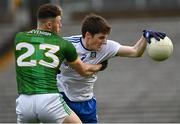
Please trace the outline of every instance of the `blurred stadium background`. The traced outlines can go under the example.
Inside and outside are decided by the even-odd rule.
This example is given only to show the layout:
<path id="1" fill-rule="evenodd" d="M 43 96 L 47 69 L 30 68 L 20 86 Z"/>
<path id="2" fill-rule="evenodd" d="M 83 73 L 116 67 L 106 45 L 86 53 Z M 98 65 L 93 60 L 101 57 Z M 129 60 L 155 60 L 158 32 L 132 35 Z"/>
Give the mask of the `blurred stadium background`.
<path id="1" fill-rule="evenodd" d="M 16 85 L 13 51 L 13 40 L 16 32 L 21 31 L 28 30 L 36 26 L 36 11 L 40 4 L 49 2 L 61 5 L 64 14 L 63 21 L 63 29 L 61 35 L 64 36 L 76 34 L 80 34 L 80 27 L 81 21 L 85 14 L 93 12 L 105 17 L 109 21 L 112 26 L 112 32 L 109 38 L 119 42 L 122 44 L 133 45 L 135 42 L 142 34 L 142 29 L 153 29 L 166 32 L 172 40 L 174 44 L 174 53 L 168 60 L 159 63 L 152 60 L 148 57 L 146 51 L 142 58 L 135 59 L 123 58 L 115 58 L 110 60 L 108 68 L 105 71 L 98 74 L 99 77 L 95 85 L 95 92 L 98 103 L 98 108 L 99 118 L 101 123 L 123 123 L 127 122 L 132 123 L 143 123 L 147 122 L 156 123 L 167 123 L 180 122 L 180 53 L 179 55 L 180 49 L 180 0 L 0 0 L 0 123 L 9 123 L 16 122 L 15 105 L 15 100 L 17 96 Z"/>

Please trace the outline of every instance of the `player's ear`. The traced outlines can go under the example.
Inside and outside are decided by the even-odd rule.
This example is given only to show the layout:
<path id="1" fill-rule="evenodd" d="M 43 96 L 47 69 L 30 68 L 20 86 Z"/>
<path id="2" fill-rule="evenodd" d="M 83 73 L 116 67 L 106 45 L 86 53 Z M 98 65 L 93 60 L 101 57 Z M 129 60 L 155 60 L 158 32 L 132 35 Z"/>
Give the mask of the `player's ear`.
<path id="1" fill-rule="evenodd" d="M 47 29 L 50 30 L 52 29 L 52 22 L 50 21 L 49 20 L 46 24 Z"/>
<path id="2" fill-rule="evenodd" d="M 88 39 L 92 37 L 91 33 L 87 32 L 85 33 L 85 37 L 89 38 Z"/>

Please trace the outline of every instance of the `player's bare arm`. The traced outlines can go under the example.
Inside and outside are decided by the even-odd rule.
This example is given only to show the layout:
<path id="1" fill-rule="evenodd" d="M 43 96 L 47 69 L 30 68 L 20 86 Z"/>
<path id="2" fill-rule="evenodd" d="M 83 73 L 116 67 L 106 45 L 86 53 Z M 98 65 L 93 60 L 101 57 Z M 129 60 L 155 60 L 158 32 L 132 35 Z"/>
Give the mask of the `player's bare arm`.
<path id="1" fill-rule="evenodd" d="M 141 57 L 144 52 L 145 51 L 147 42 L 145 38 L 142 36 L 136 43 L 134 46 L 128 46 L 122 45 L 119 50 L 116 56 L 127 57 Z"/>
<path id="2" fill-rule="evenodd" d="M 81 75 L 84 76 L 88 76 L 93 74 L 100 70 L 102 66 L 102 64 L 87 64 L 83 63 L 79 57 L 78 56 L 77 60 L 76 60 L 73 62 L 68 62 L 69 65 L 74 69 Z"/>

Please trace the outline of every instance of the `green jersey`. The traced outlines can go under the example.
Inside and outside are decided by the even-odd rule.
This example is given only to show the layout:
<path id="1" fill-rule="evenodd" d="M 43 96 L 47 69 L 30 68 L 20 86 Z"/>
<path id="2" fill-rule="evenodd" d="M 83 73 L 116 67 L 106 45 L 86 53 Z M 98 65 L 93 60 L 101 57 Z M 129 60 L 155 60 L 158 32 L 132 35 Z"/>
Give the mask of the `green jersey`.
<path id="1" fill-rule="evenodd" d="M 16 35 L 15 42 L 15 50 L 16 72 L 16 76 L 18 88 L 18 93 L 21 94 L 36 94 L 51 93 L 55 93 L 59 92 L 57 86 L 56 76 L 59 72 L 59 68 L 63 60 L 65 59 L 70 62 L 72 62 L 76 60 L 78 55 L 77 54 L 75 49 L 73 45 L 55 34 L 47 31 L 37 30 L 32 30 L 28 32 L 21 32 Z"/>

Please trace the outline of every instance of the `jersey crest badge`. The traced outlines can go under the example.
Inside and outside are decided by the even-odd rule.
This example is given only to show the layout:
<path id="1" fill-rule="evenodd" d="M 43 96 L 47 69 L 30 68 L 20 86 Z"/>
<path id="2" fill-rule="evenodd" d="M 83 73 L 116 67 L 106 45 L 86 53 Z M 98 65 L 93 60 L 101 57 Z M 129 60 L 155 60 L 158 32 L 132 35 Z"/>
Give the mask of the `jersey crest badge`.
<path id="1" fill-rule="evenodd" d="M 90 59 L 92 59 L 96 58 L 96 52 L 91 52 L 90 57 Z"/>

